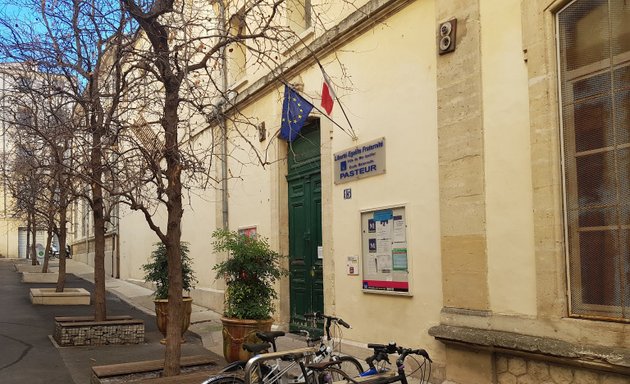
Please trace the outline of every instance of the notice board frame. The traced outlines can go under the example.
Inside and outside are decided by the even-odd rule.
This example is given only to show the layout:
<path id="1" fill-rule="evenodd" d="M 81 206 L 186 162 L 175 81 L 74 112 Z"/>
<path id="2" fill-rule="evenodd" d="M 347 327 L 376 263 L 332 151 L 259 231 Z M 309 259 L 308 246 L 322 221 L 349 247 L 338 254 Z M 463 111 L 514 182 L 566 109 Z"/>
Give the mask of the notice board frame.
<path id="1" fill-rule="evenodd" d="M 394 205 L 390 206 L 368 209 L 360 211 L 361 223 L 361 281 L 363 293 L 369 293 L 404 296 L 412 296 L 412 288 L 410 272 L 411 262 L 408 251 L 407 224 L 406 209 L 405 205 Z"/>

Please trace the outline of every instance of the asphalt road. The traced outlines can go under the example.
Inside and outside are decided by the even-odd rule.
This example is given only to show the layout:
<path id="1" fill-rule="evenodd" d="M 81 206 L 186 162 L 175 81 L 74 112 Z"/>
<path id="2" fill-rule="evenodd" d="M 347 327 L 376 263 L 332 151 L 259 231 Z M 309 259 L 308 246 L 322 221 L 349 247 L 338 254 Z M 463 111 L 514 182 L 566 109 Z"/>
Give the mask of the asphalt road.
<path id="1" fill-rule="evenodd" d="M 130 315 L 145 321 L 145 343 L 137 345 L 88 347 L 72 347 L 58 348 L 52 341 L 55 316 L 84 316 L 93 314 L 92 306 L 54 306 L 32 305 L 29 298 L 29 288 L 44 287 L 53 287 L 53 284 L 25 284 L 20 282 L 20 274 L 15 272 L 13 262 L 0 259 L 0 383 L 5 384 L 45 384 L 86 384 L 90 382 L 91 366 L 136 361 L 159 359 L 163 358 L 164 348 L 159 342 L 161 335 L 157 329 L 154 317 L 131 306 L 117 297 L 108 293 L 107 298 L 108 315 Z M 201 339 L 195 334 L 188 331 L 182 350 L 183 355 L 205 354 L 209 353 L 201 344 Z M 66 287 L 82 287 L 93 293 L 93 284 L 69 274 L 66 283 Z"/>

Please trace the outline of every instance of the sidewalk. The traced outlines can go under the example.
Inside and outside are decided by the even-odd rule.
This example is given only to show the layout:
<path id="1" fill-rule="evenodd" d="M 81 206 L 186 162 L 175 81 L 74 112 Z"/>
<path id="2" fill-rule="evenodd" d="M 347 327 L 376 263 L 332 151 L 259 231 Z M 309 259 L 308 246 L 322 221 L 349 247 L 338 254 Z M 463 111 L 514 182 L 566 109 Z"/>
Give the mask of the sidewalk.
<path id="1" fill-rule="evenodd" d="M 203 347 L 219 356 L 223 355 L 222 325 L 220 319 L 222 315 L 205 307 L 193 304 L 189 331 L 196 333 L 201 339 Z M 153 291 L 130 281 L 106 277 L 106 289 L 110 292 L 129 304 L 150 315 L 155 316 L 153 297 Z M 94 281 L 94 271 L 92 267 L 86 264 L 71 259 L 67 259 L 67 273 L 71 273 L 83 279 L 93 283 Z M 297 337 L 292 337 L 283 337 L 278 339 L 278 350 L 287 350 L 305 347 L 305 341 Z"/>
<path id="2" fill-rule="evenodd" d="M 32 305 L 29 299 L 30 289 L 55 286 L 47 283 L 22 283 L 20 273 L 16 272 L 14 264 L 26 262 L 18 259 L 0 259 L 0 310 L 0 383 L 7 384 L 40 383 L 55 384 L 85 384 L 90 382 L 91 367 L 103 365 L 152 360 L 164 359 L 164 346 L 159 342 L 163 335 L 158 331 L 155 318 L 146 307 L 151 291 L 130 283 L 112 279 L 107 281 L 109 288 L 106 297 L 108 315 L 128 315 L 143 321 L 145 325 L 145 342 L 140 344 L 69 347 L 60 347 L 53 341 L 51 336 L 54 330 L 54 318 L 58 316 L 93 316 L 93 307 L 82 305 Z M 66 287 L 86 289 L 93 294 L 94 289 L 92 269 L 80 263 L 69 261 L 69 273 L 66 278 Z M 202 355 L 210 357 L 221 366 L 225 362 L 220 354 L 215 354 L 204 347 L 199 335 L 195 331 L 185 333 L 186 343 L 182 345 L 182 356 L 193 356 Z M 210 320 L 194 326 L 212 324 Z M 208 337 L 213 332 L 199 332 Z M 197 310 L 195 317 L 200 314 L 204 310 Z M 212 317 L 218 317 L 213 313 L 207 313 Z M 205 344 L 217 346 L 217 342 Z"/>
<path id="3" fill-rule="evenodd" d="M 145 325 L 145 344 L 72 347 L 60 347 L 51 341 L 55 316 L 88 316 L 93 314 L 93 306 L 64 306 L 32 305 L 29 299 L 29 289 L 54 286 L 46 283 L 30 284 L 22 283 L 20 273 L 16 272 L 15 264 L 27 263 L 22 259 L 0 259 L 0 309 L 0 316 L 0 384 L 38 383 L 44 378 L 48 384 L 84 384 L 90 382 L 91 367 L 110 364 L 163 359 L 165 347 L 158 342 L 163 337 L 158 330 L 155 318 L 152 291 L 133 282 L 119 279 L 106 278 L 108 315 L 128 315 L 143 320 Z M 189 331 L 185 336 L 187 342 L 182 345 L 182 356 L 210 355 L 220 366 L 225 364 L 222 351 L 222 327 L 219 313 L 194 304 Z M 68 258 L 66 288 L 83 288 L 94 294 L 93 267 Z M 279 351 L 305 347 L 305 341 L 298 336 L 288 335 L 278 339 Z"/>
<path id="4" fill-rule="evenodd" d="M 207 308 L 193 304 L 191 319 L 191 325 L 188 330 L 197 334 L 201 339 L 203 347 L 219 355 L 222 355 L 222 328 L 220 319 L 221 315 Z M 153 298 L 153 291 L 147 288 L 126 280 L 106 277 L 106 290 L 120 298 L 122 300 L 151 316 L 155 316 Z M 88 265 L 71 259 L 67 259 L 66 271 L 75 275 L 94 284 L 94 268 Z"/>

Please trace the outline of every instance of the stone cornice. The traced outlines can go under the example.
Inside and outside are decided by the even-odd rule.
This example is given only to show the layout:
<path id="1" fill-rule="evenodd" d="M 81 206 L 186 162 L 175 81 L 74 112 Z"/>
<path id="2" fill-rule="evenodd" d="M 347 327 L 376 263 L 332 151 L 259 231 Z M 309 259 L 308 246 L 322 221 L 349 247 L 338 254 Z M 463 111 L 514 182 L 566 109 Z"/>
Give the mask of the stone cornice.
<path id="1" fill-rule="evenodd" d="M 630 350 L 619 348 L 613 348 L 589 345 L 581 345 L 547 337 L 542 337 L 510 332 L 459 326 L 439 325 L 429 329 L 428 333 L 443 343 L 457 345 L 468 349 L 494 352 L 528 357 L 534 359 L 542 359 L 546 361 L 554 361 L 560 364 L 566 364 L 628 375 L 630 374 Z"/>
<path id="2" fill-rule="evenodd" d="M 224 112 L 229 115 L 235 108 L 241 109 L 259 99 L 278 85 L 277 80 L 281 77 L 286 79 L 296 76 L 306 68 L 315 64 L 320 59 L 331 53 L 393 14 L 415 0 L 371 0 L 363 6 L 317 38 L 307 46 L 297 51 L 277 68 L 261 78 L 239 93 L 229 104 Z"/>

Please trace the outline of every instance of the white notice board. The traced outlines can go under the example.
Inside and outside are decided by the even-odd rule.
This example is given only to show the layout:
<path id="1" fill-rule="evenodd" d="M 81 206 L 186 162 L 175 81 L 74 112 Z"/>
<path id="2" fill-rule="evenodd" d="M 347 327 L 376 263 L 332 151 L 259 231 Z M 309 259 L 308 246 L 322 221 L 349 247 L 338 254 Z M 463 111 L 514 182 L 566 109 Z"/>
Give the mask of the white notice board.
<path id="1" fill-rule="evenodd" d="M 362 212 L 361 217 L 362 241 L 362 287 L 364 291 L 368 292 L 410 294 L 409 273 L 409 258 L 407 244 L 407 230 L 405 211 L 405 207 L 384 209 Z"/>

